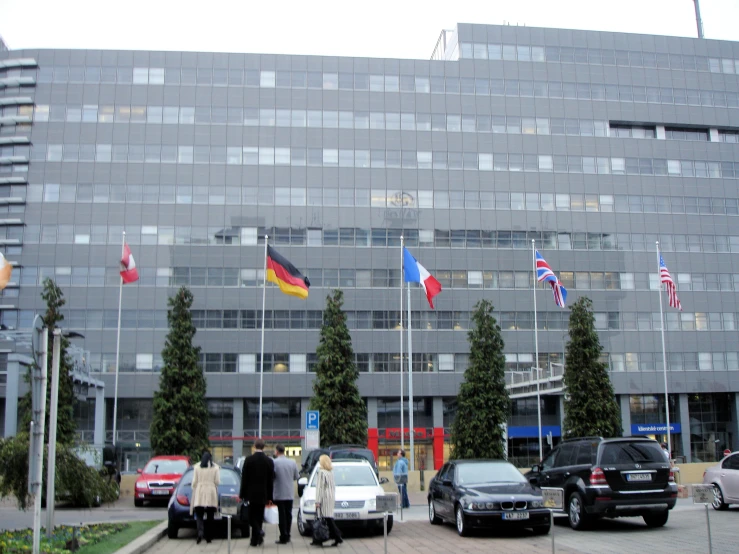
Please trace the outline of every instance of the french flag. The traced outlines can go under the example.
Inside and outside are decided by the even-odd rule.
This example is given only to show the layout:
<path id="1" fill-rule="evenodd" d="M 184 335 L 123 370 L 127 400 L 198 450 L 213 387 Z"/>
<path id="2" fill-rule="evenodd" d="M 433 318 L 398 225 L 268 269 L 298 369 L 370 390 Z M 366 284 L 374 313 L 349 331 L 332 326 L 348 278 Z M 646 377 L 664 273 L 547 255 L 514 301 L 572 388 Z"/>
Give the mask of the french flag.
<path id="1" fill-rule="evenodd" d="M 431 308 L 434 309 L 433 298 L 441 292 L 442 288 L 441 284 L 418 262 L 406 248 L 403 248 L 404 266 L 404 278 L 405 282 L 415 282 L 419 283 L 426 293 L 427 299 Z"/>
<path id="2" fill-rule="evenodd" d="M 547 281 L 552 288 L 554 297 L 555 304 L 561 308 L 565 308 L 565 303 L 567 296 L 567 291 L 556 276 L 549 265 L 538 251 L 535 251 L 537 278 L 538 282 Z"/>
<path id="3" fill-rule="evenodd" d="M 124 283 L 131 283 L 137 281 L 139 277 L 135 262 L 128 245 L 124 243 L 123 253 L 120 265 L 120 274 Z"/>

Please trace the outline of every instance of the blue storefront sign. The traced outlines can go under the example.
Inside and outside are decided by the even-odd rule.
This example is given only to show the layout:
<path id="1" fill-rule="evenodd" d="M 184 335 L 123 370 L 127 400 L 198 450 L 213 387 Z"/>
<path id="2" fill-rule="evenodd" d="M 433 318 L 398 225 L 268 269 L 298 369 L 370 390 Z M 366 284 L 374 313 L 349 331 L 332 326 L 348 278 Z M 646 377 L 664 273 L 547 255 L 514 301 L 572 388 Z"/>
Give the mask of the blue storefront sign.
<path id="1" fill-rule="evenodd" d="M 537 426 L 509 426 L 507 429 L 508 437 L 509 439 L 518 438 L 538 438 L 539 434 Z M 561 437 L 561 426 L 542 426 L 542 437 L 546 437 L 551 432 L 553 437 Z"/>
<path id="2" fill-rule="evenodd" d="M 631 424 L 631 435 L 638 435 L 665 434 L 667 427 L 665 423 L 649 423 L 645 424 Z M 670 433 L 681 433 L 681 423 L 670 423 Z"/>

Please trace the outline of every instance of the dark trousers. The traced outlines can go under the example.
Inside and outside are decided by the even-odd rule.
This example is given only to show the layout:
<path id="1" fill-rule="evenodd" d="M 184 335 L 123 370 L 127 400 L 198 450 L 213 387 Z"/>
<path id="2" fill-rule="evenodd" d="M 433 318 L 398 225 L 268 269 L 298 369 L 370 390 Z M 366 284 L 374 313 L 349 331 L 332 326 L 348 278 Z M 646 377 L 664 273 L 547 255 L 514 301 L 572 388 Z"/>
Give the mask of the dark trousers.
<path id="1" fill-rule="evenodd" d="M 293 500 L 275 500 L 274 502 L 278 509 L 279 519 L 280 541 L 286 541 L 290 540 L 290 535 L 292 520 Z"/>
<path id="2" fill-rule="evenodd" d="M 259 544 L 263 541 L 263 535 L 262 528 L 264 520 L 264 504 L 260 503 L 249 503 L 249 522 L 251 529 L 251 545 L 255 546 Z"/>
<path id="3" fill-rule="evenodd" d="M 197 534 L 199 538 L 204 538 L 208 541 L 212 540 L 213 535 L 212 530 L 216 507 L 203 507 L 199 506 L 194 508 L 197 530 Z M 207 520 L 204 519 L 207 514 Z"/>
<path id="4" fill-rule="evenodd" d="M 335 522 L 335 518 L 325 518 L 329 531 L 329 537 L 337 541 L 342 541 L 342 536 Z"/>

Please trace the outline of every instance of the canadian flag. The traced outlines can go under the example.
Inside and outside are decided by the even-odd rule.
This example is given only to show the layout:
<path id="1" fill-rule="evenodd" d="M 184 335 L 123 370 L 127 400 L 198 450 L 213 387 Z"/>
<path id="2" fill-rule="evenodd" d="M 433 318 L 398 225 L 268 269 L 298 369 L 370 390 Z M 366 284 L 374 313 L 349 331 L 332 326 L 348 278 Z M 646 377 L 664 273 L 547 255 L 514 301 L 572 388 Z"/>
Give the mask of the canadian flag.
<path id="1" fill-rule="evenodd" d="M 124 243 L 123 254 L 121 261 L 121 267 L 120 274 L 124 283 L 131 283 L 137 281 L 139 277 L 135 262 L 128 245 Z"/>

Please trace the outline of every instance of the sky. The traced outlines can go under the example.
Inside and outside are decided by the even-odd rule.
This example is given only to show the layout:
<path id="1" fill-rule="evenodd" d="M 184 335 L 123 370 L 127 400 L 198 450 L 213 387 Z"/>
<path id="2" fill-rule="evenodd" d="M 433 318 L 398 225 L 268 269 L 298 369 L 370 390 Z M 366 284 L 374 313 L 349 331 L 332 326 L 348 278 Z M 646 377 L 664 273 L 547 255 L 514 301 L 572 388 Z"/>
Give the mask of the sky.
<path id="1" fill-rule="evenodd" d="M 206 0 L 0 0 L 0 34 L 10 48 L 59 48 L 237 52 L 424 59 L 429 59 L 442 29 L 453 29 L 457 23 L 503 24 L 696 37 L 697 33 L 693 0 L 375 0 L 360 3 L 355 0 Z M 739 41 L 739 0 L 700 0 L 705 38 Z"/>

